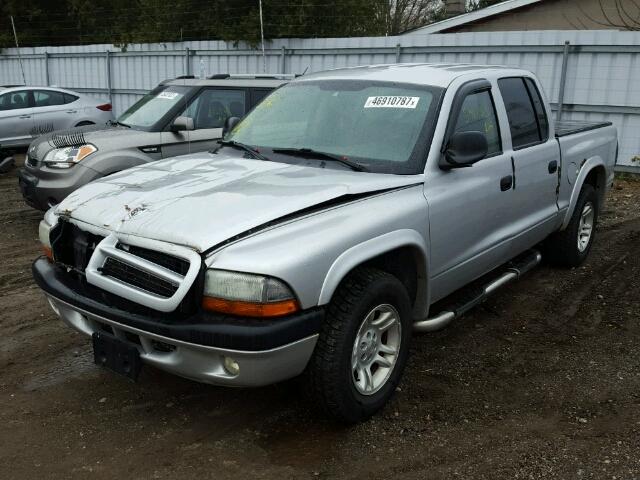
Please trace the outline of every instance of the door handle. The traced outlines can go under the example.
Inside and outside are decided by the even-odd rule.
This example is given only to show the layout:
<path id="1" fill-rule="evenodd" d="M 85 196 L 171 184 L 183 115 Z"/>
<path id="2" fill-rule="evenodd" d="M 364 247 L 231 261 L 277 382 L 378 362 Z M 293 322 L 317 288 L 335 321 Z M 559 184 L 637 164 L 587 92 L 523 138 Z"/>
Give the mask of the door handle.
<path id="1" fill-rule="evenodd" d="M 31 118 L 31 115 L 22 115 L 18 117 L 21 119 L 26 119 Z"/>
<path id="2" fill-rule="evenodd" d="M 66 113 L 71 114 L 77 113 L 77 110 L 70 110 L 66 111 Z"/>
<path id="3" fill-rule="evenodd" d="M 556 172 L 558 168 L 558 163 L 556 160 L 552 160 L 554 161 L 549 162 L 548 167 L 548 172 L 551 174 L 557 173 Z"/>
<path id="4" fill-rule="evenodd" d="M 513 184 L 513 176 L 511 175 L 507 175 L 509 176 L 502 177 L 500 181 L 500 185 L 501 191 L 505 191 L 510 190 Z"/>

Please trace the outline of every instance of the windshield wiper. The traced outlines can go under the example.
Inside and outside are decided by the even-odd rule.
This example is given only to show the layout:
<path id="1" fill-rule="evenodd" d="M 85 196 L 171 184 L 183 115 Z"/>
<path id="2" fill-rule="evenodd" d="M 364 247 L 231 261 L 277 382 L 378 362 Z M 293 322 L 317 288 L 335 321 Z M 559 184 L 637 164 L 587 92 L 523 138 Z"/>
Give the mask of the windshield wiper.
<path id="1" fill-rule="evenodd" d="M 111 120 L 109 122 L 110 125 L 115 126 L 123 126 L 127 128 L 131 128 L 132 127 L 128 124 L 123 123 L 119 121 L 115 121 Z"/>
<path id="2" fill-rule="evenodd" d="M 237 148 L 243 150 L 247 152 L 257 159 L 266 161 L 270 161 L 270 159 L 263 155 L 256 149 L 250 146 L 243 143 L 232 140 L 218 140 L 218 143 L 223 146 L 229 146 Z"/>
<path id="3" fill-rule="evenodd" d="M 338 155 L 326 152 L 319 151 L 308 148 L 275 148 L 271 150 L 275 153 L 296 154 L 308 158 L 312 158 L 330 160 L 338 162 L 351 168 L 352 170 L 362 172 L 369 172 L 368 168 L 343 156 Z"/>

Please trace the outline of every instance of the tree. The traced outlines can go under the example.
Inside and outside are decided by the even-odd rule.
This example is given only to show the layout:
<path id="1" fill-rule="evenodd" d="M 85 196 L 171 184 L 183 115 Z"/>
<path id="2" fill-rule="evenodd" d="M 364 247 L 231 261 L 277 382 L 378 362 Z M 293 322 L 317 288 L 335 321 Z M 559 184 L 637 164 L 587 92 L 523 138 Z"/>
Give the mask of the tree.
<path id="1" fill-rule="evenodd" d="M 470 0 L 467 5 L 467 11 L 473 11 L 484 8 L 503 2 L 505 0 Z"/>
<path id="2" fill-rule="evenodd" d="M 630 31 L 640 31 L 640 0 L 599 0 L 598 5 L 598 12 L 594 14 L 587 13 L 582 6 L 578 7 L 583 18 L 596 25 Z M 569 19 L 576 29 L 588 29 L 588 27 L 580 17 L 573 18 L 573 21 Z"/>
<path id="3" fill-rule="evenodd" d="M 14 45 L 9 17 L 14 15 L 21 46 L 54 45 L 70 45 L 94 43 L 113 43 L 119 45 L 140 42 L 164 42 L 186 40 L 209 40 L 246 41 L 256 46 L 260 41 L 259 0 L 58 0 L 55 4 L 47 0 L 1 0 L 0 5 L 0 48 Z M 262 0 L 265 39 L 292 37 L 336 37 L 394 35 L 421 26 L 441 18 L 443 10 L 442 0 Z"/>
<path id="4" fill-rule="evenodd" d="M 406 31 L 420 27 L 443 18 L 444 11 L 443 2 L 440 0 L 382 0 L 377 3 L 377 17 L 383 34 L 390 35 L 397 35 Z"/>

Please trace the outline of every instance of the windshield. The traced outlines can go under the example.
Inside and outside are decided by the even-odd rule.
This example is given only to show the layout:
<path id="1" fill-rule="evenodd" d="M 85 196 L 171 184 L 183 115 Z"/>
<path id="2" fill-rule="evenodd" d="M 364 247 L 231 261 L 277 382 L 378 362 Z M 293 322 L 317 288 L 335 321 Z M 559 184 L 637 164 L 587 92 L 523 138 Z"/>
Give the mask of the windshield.
<path id="1" fill-rule="evenodd" d="M 189 89 L 181 86 L 169 86 L 151 91 L 135 103 L 118 118 L 118 122 L 131 127 L 145 129 L 151 127 L 164 117 L 175 105 L 182 101 L 185 102 L 184 95 Z"/>
<path id="2" fill-rule="evenodd" d="M 290 152 L 288 160 L 280 149 L 307 149 L 345 157 L 375 172 L 398 173 L 418 173 L 423 166 L 426 153 L 418 154 L 416 146 L 423 135 L 427 137 L 433 129 L 433 120 L 441 89 L 396 83 L 344 80 L 329 81 L 306 81 L 290 84 L 275 91 L 264 100 L 233 129 L 226 139 L 257 147 L 262 150 L 270 149 L 269 158 L 281 161 L 292 161 Z"/>

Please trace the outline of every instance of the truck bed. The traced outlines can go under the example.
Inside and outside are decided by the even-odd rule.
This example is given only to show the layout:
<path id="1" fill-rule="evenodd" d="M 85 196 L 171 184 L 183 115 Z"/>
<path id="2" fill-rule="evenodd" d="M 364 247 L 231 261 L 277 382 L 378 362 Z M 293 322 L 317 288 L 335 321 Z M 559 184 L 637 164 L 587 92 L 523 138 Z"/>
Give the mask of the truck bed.
<path id="1" fill-rule="evenodd" d="M 604 121 L 598 122 L 567 120 L 555 122 L 555 136 L 558 138 L 586 131 L 601 128 L 612 125 L 612 123 Z"/>

